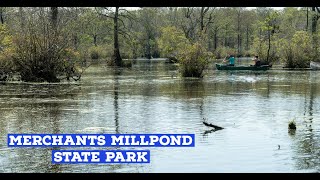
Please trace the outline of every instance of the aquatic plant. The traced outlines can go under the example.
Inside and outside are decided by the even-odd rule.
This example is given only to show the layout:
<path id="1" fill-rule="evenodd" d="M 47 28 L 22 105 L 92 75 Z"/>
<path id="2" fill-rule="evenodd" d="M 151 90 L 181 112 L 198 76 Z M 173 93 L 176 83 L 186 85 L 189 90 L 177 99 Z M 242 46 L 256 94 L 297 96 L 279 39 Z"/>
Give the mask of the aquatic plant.
<path id="1" fill-rule="evenodd" d="M 296 128 L 296 124 L 294 119 L 293 119 L 290 121 L 289 122 L 288 126 L 289 130 L 295 130 Z"/>

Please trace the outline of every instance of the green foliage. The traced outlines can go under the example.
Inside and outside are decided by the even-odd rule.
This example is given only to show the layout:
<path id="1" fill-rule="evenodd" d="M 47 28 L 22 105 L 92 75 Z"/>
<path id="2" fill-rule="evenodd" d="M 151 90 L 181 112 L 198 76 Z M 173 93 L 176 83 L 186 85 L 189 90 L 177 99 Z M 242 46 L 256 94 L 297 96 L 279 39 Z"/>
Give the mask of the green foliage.
<path id="1" fill-rule="evenodd" d="M 179 64 L 179 68 L 180 72 L 183 77 L 203 77 L 203 72 L 207 67 L 210 58 L 213 59 L 213 54 L 208 52 L 204 46 L 205 39 L 200 36 L 199 41 L 192 45 L 181 30 L 178 30 L 176 27 L 170 26 L 161 29 L 162 34 L 158 41 L 159 47 L 161 54 L 167 57 L 177 59 Z"/>
<path id="2" fill-rule="evenodd" d="M 21 77 L 21 80 L 25 81 L 40 82 L 44 81 L 53 82 L 60 82 L 59 76 L 67 76 L 67 78 L 77 73 L 75 67 L 77 60 L 79 60 L 79 53 L 67 48 L 60 49 L 56 47 L 62 46 L 61 42 L 55 42 L 60 44 L 59 45 L 52 43 L 52 38 L 48 44 L 41 45 L 36 42 L 43 40 L 40 36 L 32 36 L 18 36 L 15 40 L 17 44 L 15 50 L 16 53 L 13 56 L 15 66 Z M 53 44 L 50 47 L 49 43 Z"/>
<path id="3" fill-rule="evenodd" d="M 139 28 L 141 33 L 140 34 L 140 43 L 142 44 L 143 48 L 143 56 L 147 58 L 155 57 L 159 57 L 158 46 L 156 39 L 158 38 L 159 30 L 159 17 L 160 17 L 159 10 L 158 8 L 146 7 L 147 8 L 142 8 L 137 15 L 138 21 L 140 26 Z M 160 23 L 162 21 L 160 18 Z"/>
<path id="4" fill-rule="evenodd" d="M 122 66 L 121 67 L 131 68 L 132 66 L 132 61 L 130 60 L 125 60 L 127 61 L 122 61 Z"/>
<path id="5" fill-rule="evenodd" d="M 97 59 L 111 57 L 112 53 L 112 47 L 109 45 L 101 45 L 97 46 L 93 46 L 88 49 L 90 56 L 91 59 Z"/>
<path id="6" fill-rule="evenodd" d="M 139 57 L 142 57 L 143 55 L 144 54 L 142 45 L 139 40 L 139 37 L 141 37 L 141 33 L 137 32 L 133 32 L 132 35 L 131 39 L 127 39 L 123 38 L 123 43 L 121 43 L 121 49 L 123 49 L 126 51 L 122 51 L 122 57 L 125 59 L 135 59 Z"/>
<path id="7" fill-rule="evenodd" d="M 141 57 L 166 57 L 180 64 L 180 70 L 183 76 L 203 76 L 202 72 L 206 63 L 213 55 L 207 52 L 209 48 L 217 59 L 223 58 L 228 54 L 248 56 L 258 55 L 263 63 L 281 61 L 286 67 L 295 68 L 308 67 L 310 60 L 320 61 L 318 57 L 320 44 L 319 29 L 312 38 L 310 32 L 312 16 L 311 10 L 308 25 L 306 21 L 306 9 L 289 7 L 281 11 L 260 7 L 254 10 L 250 10 L 243 8 L 211 8 L 205 13 L 201 15 L 201 7 L 189 7 L 187 8 L 144 8 L 134 11 L 121 11 L 118 23 L 119 27 L 119 44 L 121 56 L 126 59 Z M 61 76 L 70 76 L 71 69 L 78 69 L 79 65 L 83 59 L 111 59 L 113 52 L 113 19 L 114 11 L 107 11 L 103 8 L 59 8 L 57 33 L 54 33 L 50 19 L 50 8 L 24 8 L 20 15 L 20 9 L 7 7 L 6 11 L 5 25 L 0 24 L 0 72 L 18 72 L 24 81 L 58 81 Z M 103 16 L 97 12 L 103 12 Z M 110 60 L 110 64 L 115 63 Z"/>
<path id="8" fill-rule="evenodd" d="M 272 41 L 271 42 L 271 48 L 269 54 L 269 62 L 266 62 L 268 55 L 268 42 L 264 40 L 261 38 L 256 37 L 253 42 L 253 44 L 251 54 L 254 55 L 258 55 L 262 63 L 265 64 L 274 62 L 278 60 L 278 55 L 276 49 L 276 45 L 275 47 L 276 42 Z M 275 39 L 275 37 L 272 37 L 272 39 Z"/>
<path id="9" fill-rule="evenodd" d="M 277 60 L 278 59 L 274 45 L 275 44 L 274 40 L 277 39 L 277 34 L 279 31 L 279 13 L 270 9 L 266 9 L 263 13 L 263 15 L 259 21 L 257 21 L 256 26 L 258 33 L 255 37 L 253 43 L 253 49 L 256 55 L 258 55 L 263 65 L 264 64 L 269 64 Z"/>
<path id="10" fill-rule="evenodd" d="M 15 52 L 14 52 L 12 35 L 10 34 L 8 29 L 6 25 L 2 24 L 0 24 L 0 75 L 4 75 L 6 76 L 12 71 L 13 67 L 12 56 Z M 1 76 L 0 78 L 1 80 Z"/>
<path id="11" fill-rule="evenodd" d="M 93 49 L 93 47 L 90 52 L 90 55 L 91 59 L 99 59 L 99 51 L 98 53 L 97 49 Z"/>
<path id="12" fill-rule="evenodd" d="M 12 36 L 11 36 L 7 27 L 5 24 L 0 24 L 0 43 L 1 49 L 0 49 L 1 51 L 5 48 L 12 46 Z"/>
<path id="13" fill-rule="evenodd" d="M 278 12 L 272 11 L 274 12 L 270 12 L 267 17 L 266 17 L 262 23 L 262 27 L 261 27 L 263 31 L 272 31 L 276 30 L 277 27 L 278 29 L 278 19 L 279 15 Z"/>
<path id="14" fill-rule="evenodd" d="M 83 43 L 86 43 L 91 45 L 89 46 L 95 45 L 99 45 L 103 38 L 104 37 L 105 37 L 110 33 L 108 33 L 111 29 L 113 25 L 112 19 L 108 18 L 104 18 L 104 17 L 99 15 L 95 10 L 88 8 L 86 9 L 85 9 L 83 13 L 80 14 L 79 19 L 76 25 L 81 27 L 81 36 L 83 39 Z M 94 42 L 94 37 L 96 37 L 96 42 Z M 98 44 L 93 44 L 96 43 Z"/>
<path id="15" fill-rule="evenodd" d="M 158 41 L 160 52 L 161 53 L 163 57 L 173 58 L 177 58 L 178 54 L 182 51 L 187 50 L 190 45 L 190 43 L 188 39 L 187 39 L 182 31 L 173 26 L 169 26 L 161 29 L 161 35 Z"/>
<path id="16" fill-rule="evenodd" d="M 42 16 L 30 15 L 29 14 L 28 19 L 25 23 L 25 27 L 23 32 L 18 32 L 14 36 L 13 40 L 14 44 L 14 53 L 12 56 L 15 70 L 20 76 L 22 81 L 41 82 L 45 81 L 50 82 L 59 82 L 61 79 L 66 78 L 80 79 L 79 73 L 76 67 L 79 62 L 80 55 L 72 48 L 72 34 L 67 32 L 64 26 L 58 26 L 54 29 L 52 23 L 49 18 L 43 18 Z"/>
<path id="17" fill-rule="evenodd" d="M 254 53 L 255 51 L 257 56 L 258 55 L 260 59 L 266 59 L 267 55 L 267 51 L 268 47 L 267 42 L 265 41 L 261 38 L 255 37 L 257 38 L 254 38 L 253 45 L 252 49 L 253 47 Z"/>
<path id="18" fill-rule="evenodd" d="M 246 57 L 251 57 L 255 55 L 255 53 L 251 48 L 250 50 L 246 50 L 243 52 L 243 56 Z"/>
<path id="19" fill-rule="evenodd" d="M 191 45 L 186 49 L 185 49 L 179 53 L 178 57 L 179 63 L 179 68 L 180 72 L 183 77 L 203 77 L 203 71 L 206 69 L 210 59 L 213 59 L 213 54 L 206 51 L 206 49 L 198 43 L 193 44 L 195 45 Z"/>
<path id="20" fill-rule="evenodd" d="M 225 58 L 229 53 L 229 55 L 231 54 L 235 55 L 237 51 L 235 48 L 233 48 L 221 46 L 222 47 L 218 47 L 214 52 L 215 57 L 218 59 Z"/>
<path id="21" fill-rule="evenodd" d="M 292 68 L 305 68 L 309 66 L 310 60 L 312 60 L 313 55 L 312 52 L 312 43 L 310 35 L 307 32 L 303 31 L 297 31 L 293 36 L 291 39 L 279 39 L 277 43 L 278 49 L 281 59 L 285 64 L 285 67 Z"/>
<path id="22" fill-rule="evenodd" d="M 280 26 L 280 30 L 284 36 L 291 37 L 292 37 L 295 32 L 295 31 L 299 31 L 307 29 L 306 28 L 306 11 L 301 9 L 302 10 L 298 10 L 298 8 L 294 7 L 286 7 L 281 14 L 280 18 L 281 22 Z"/>

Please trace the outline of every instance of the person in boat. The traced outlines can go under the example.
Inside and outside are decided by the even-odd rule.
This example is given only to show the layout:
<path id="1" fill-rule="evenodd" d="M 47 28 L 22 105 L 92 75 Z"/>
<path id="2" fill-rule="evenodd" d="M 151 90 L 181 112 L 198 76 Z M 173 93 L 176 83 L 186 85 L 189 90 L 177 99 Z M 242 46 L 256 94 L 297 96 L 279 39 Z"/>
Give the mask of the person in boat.
<path id="1" fill-rule="evenodd" d="M 255 55 L 253 59 L 252 59 L 254 62 L 254 66 L 258 67 L 261 66 L 261 62 L 257 55 L 256 56 Z"/>
<path id="2" fill-rule="evenodd" d="M 234 66 L 235 60 L 235 59 L 234 55 L 228 55 L 225 59 L 224 61 L 225 63 L 228 56 L 228 60 L 229 62 L 227 66 Z"/>

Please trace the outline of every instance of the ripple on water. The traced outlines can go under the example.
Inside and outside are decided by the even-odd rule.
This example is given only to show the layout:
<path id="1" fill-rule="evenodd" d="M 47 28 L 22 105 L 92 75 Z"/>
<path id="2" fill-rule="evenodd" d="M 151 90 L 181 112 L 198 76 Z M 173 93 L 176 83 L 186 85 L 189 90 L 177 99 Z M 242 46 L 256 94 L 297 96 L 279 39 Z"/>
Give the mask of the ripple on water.
<path id="1" fill-rule="evenodd" d="M 168 65 L 159 63 L 150 65 L 146 64 L 136 64 L 130 69 L 122 69 L 119 75 L 114 75 L 111 68 L 104 66 L 93 66 L 88 69 L 79 83 L 8 83 L 0 88 L 0 171 L 7 172 L 315 172 L 320 168 L 319 149 L 320 124 L 317 120 L 320 116 L 318 108 L 320 81 L 314 78 L 320 74 L 316 72 L 299 72 L 295 73 L 275 70 L 264 73 L 234 73 L 222 72 L 210 69 L 203 79 L 193 78 L 171 77 L 179 72 Z M 18 149 L 6 148 L 6 134 L 15 132 L 22 133 L 190 133 L 195 134 L 195 147 L 181 148 L 145 148 L 151 150 L 151 163 L 147 165 L 131 165 L 127 164 L 109 165 L 51 165 L 51 151 L 47 149 Z M 218 131 L 204 132 L 212 130 L 202 124 L 203 118 L 207 118 L 208 122 L 226 128 Z M 298 126 L 296 134 L 289 134 L 287 128 L 289 120 L 295 118 Z"/>

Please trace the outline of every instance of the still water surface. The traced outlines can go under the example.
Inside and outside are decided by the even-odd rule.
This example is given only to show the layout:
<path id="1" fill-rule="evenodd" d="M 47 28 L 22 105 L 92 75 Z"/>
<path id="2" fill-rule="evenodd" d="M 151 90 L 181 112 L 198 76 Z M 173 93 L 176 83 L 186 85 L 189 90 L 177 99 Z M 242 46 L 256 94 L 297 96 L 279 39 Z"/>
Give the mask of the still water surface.
<path id="1" fill-rule="evenodd" d="M 320 167 L 320 91 L 320 71 L 299 71 L 271 70 L 264 72 L 233 72 L 217 71 L 212 67 L 205 71 L 204 79 L 178 77 L 177 66 L 160 61 L 136 61 L 131 69 L 121 69 L 115 70 L 102 64 L 93 64 L 87 69 L 80 82 L 63 82 L 59 84 L 11 82 L 0 84 L 0 172 L 186 172 L 320 172 Z M 51 164 L 51 148 L 7 148 L 7 133 L 190 133 L 195 134 L 195 147 L 178 147 L 120 148 L 125 149 L 149 149 L 151 153 L 151 164 Z M 202 124 L 202 118 L 206 118 L 208 122 L 226 128 L 220 131 L 210 132 L 209 128 Z M 297 122 L 297 129 L 295 133 L 288 133 L 288 122 L 293 119 Z M 98 149 L 100 148 L 72 148 L 70 149 Z"/>

